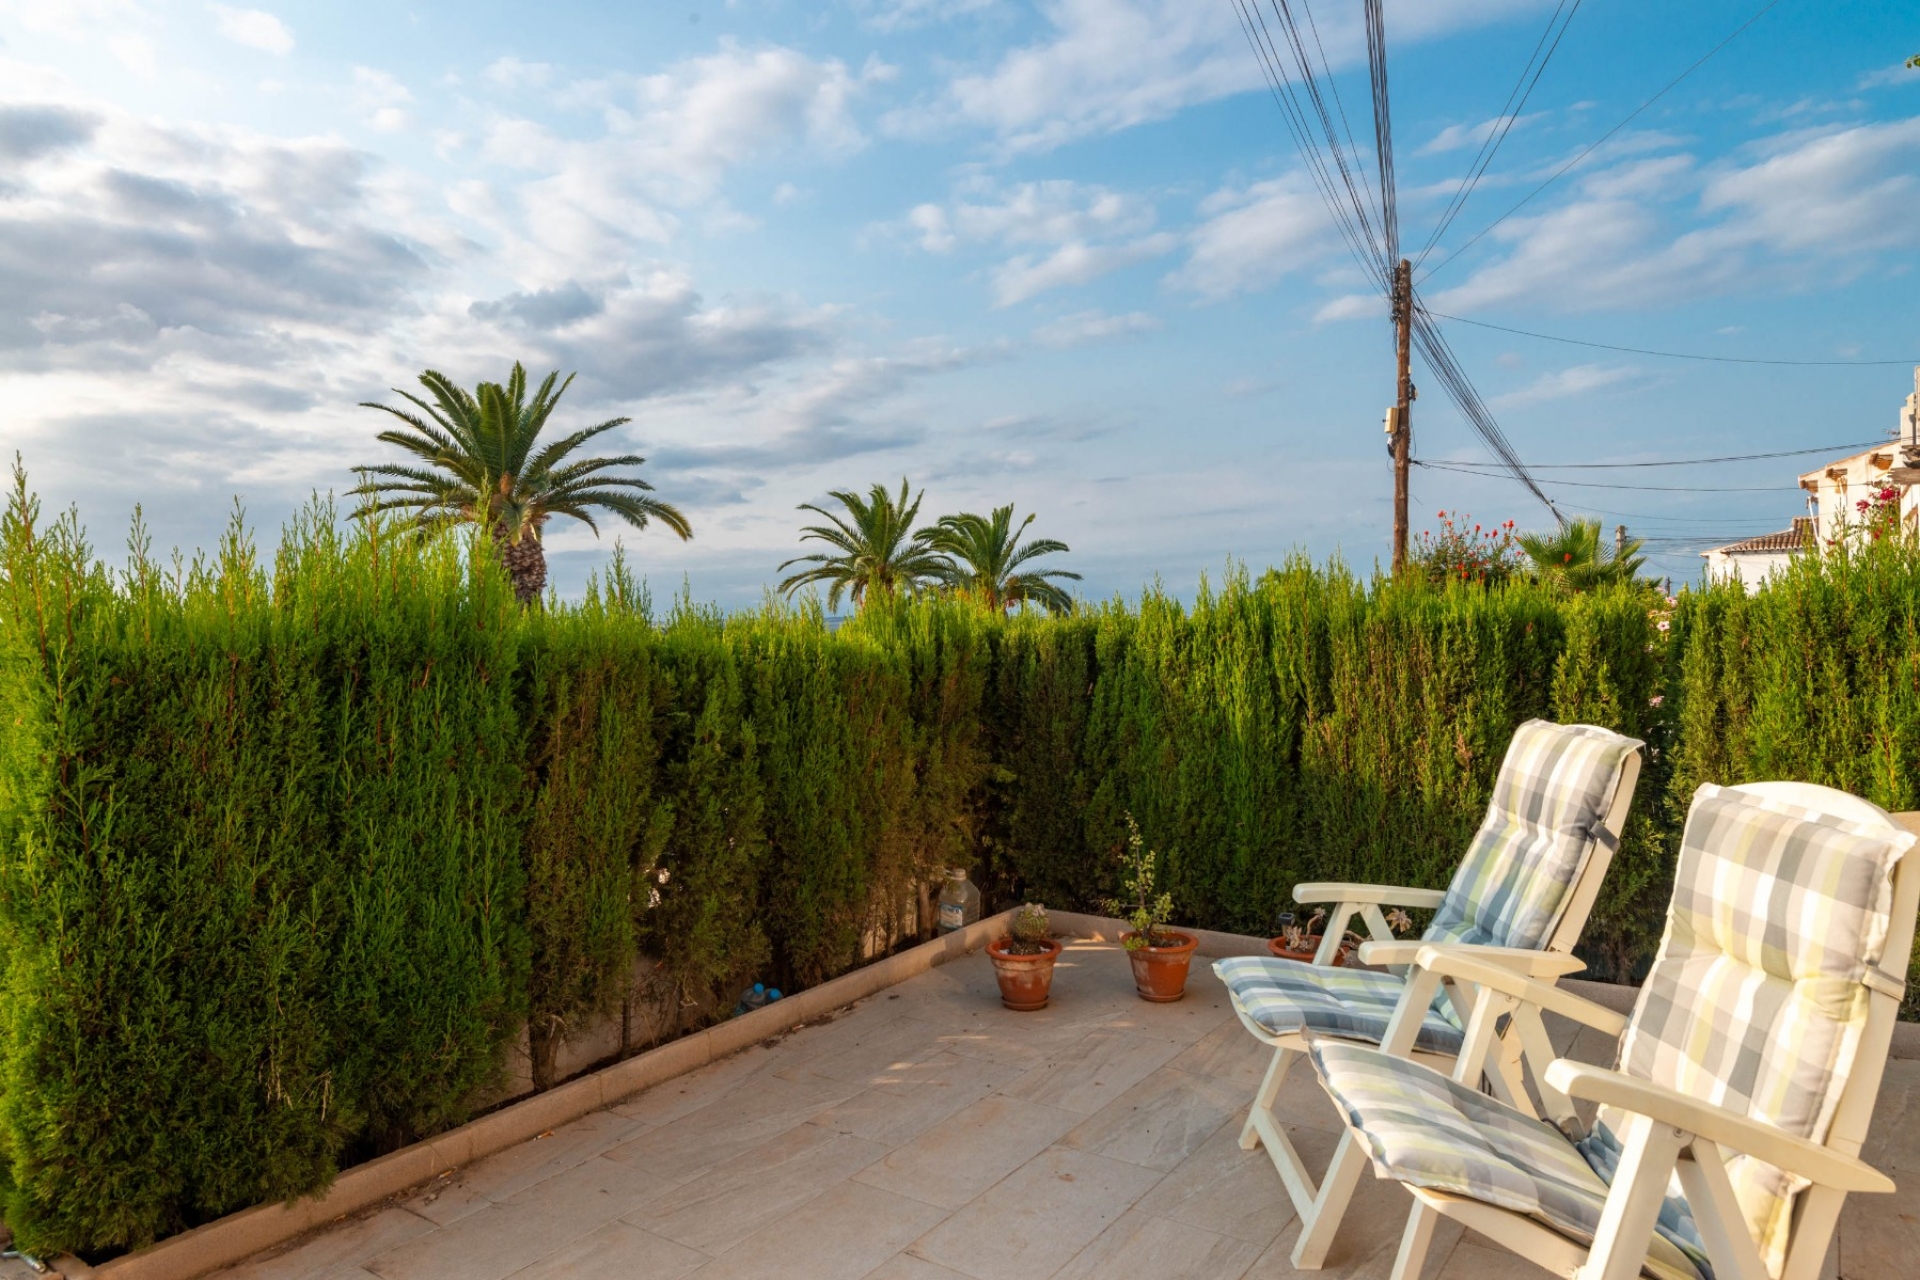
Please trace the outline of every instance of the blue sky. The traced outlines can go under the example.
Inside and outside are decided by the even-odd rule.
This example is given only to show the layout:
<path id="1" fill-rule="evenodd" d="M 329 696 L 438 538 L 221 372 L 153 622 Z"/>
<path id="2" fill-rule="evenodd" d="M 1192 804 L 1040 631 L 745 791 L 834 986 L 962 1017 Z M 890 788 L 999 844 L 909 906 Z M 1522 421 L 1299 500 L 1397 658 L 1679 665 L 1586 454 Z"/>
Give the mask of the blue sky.
<path id="1" fill-rule="evenodd" d="M 622 413 L 651 480 L 695 522 L 686 546 L 655 530 L 622 537 L 655 586 L 733 605 L 756 601 L 795 547 L 800 501 L 905 475 L 927 490 L 927 514 L 1017 502 L 1099 596 L 1159 579 L 1182 594 L 1232 556 L 1259 568 L 1299 549 L 1367 565 L 1387 551 L 1389 476 L 1379 420 L 1393 393 L 1389 329 L 1308 184 L 1228 0 L 686 0 L 673 4 L 0 2 L 0 444 L 19 450 L 50 505 L 78 504 L 99 545 L 114 547 L 136 501 L 161 545 L 210 546 L 236 494 L 267 534 L 311 491 L 346 488 L 350 466 L 382 457 L 366 400 L 432 366 L 466 381 L 502 377 L 514 358 L 580 373 L 563 413 L 580 423 Z M 1901 70 L 1920 33 L 1906 5 L 1784 2 L 1544 194 L 1421 285 L 1433 310 L 1617 345 L 1789 360 L 1920 357 L 1913 262 L 1920 235 L 1920 73 Z M 1523 458 L 1542 463 L 1719 455 L 1874 440 L 1886 435 L 1913 375 L 1899 366 L 1811 369 L 1675 361 L 1560 345 L 1454 325 L 1449 338 Z M 1761 0 L 1585 3 L 1497 160 L 1427 266 L 1437 263 L 1754 13 Z M 1531 0 L 1429 0 L 1387 5 L 1404 238 L 1421 243 L 1554 7 Z M 1706 493 L 1557 488 L 1557 500 L 1665 539 L 1766 532 L 1801 510 L 1792 479 L 1815 458 L 1697 469 L 1561 475 L 1719 490 Z M 1512 482 L 1428 470 L 1415 473 L 1415 529 L 1443 507 L 1536 526 L 1547 514 Z M 1436 462 L 1488 456 L 1420 369 L 1415 453 Z M 1347 108 L 1366 111 L 1356 3 L 1315 6 Z M 612 542 L 560 524 L 547 537 L 557 583 L 573 591 Z M 1692 550 L 1662 542 L 1660 565 L 1684 580 L 1698 573 Z"/>

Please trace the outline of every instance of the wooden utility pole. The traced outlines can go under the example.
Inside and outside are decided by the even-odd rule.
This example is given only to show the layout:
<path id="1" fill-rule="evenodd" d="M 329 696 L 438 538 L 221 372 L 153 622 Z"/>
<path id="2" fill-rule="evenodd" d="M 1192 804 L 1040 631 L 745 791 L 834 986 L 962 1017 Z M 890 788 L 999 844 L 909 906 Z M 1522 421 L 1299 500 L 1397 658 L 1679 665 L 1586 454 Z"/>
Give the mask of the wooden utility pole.
<path id="1" fill-rule="evenodd" d="M 1396 328 L 1397 376 L 1397 402 L 1393 417 L 1394 507 L 1393 512 L 1392 571 L 1397 577 L 1406 567 L 1409 518 L 1410 411 L 1413 395 L 1410 367 L 1412 289 L 1410 261 L 1402 258 L 1395 269 L 1393 280 L 1392 313 Z"/>

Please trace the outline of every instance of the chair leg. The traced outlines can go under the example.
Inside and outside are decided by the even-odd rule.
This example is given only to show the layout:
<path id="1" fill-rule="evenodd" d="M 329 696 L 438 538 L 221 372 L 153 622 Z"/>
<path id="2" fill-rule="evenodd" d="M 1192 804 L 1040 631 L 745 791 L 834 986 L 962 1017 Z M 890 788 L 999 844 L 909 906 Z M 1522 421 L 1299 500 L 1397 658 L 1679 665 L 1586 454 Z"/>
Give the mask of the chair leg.
<path id="1" fill-rule="evenodd" d="M 1278 1047 L 1254 1099 L 1247 1121 L 1239 1137 L 1239 1145 L 1244 1150 L 1252 1150 L 1261 1143 L 1256 1117 L 1263 1113 L 1269 1113 L 1294 1059 L 1298 1056 L 1297 1051 L 1284 1047 Z"/>
<path id="2" fill-rule="evenodd" d="M 1310 1213 L 1302 1214 L 1302 1228 L 1291 1255 L 1293 1266 L 1303 1270 L 1319 1270 L 1324 1264 L 1361 1174 L 1369 1163 L 1350 1129 L 1343 1134 L 1320 1184 Z"/>
<path id="3" fill-rule="evenodd" d="M 1640 1115 L 1631 1115 L 1622 1138 L 1622 1153 L 1587 1261 L 1576 1273 L 1576 1280 L 1638 1280 L 1683 1141 L 1681 1132 Z"/>
<path id="4" fill-rule="evenodd" d="M 1405 1227 L 1390 1280 L 1420 1280 L 1439 1215 L 1415 1196 Z"/>

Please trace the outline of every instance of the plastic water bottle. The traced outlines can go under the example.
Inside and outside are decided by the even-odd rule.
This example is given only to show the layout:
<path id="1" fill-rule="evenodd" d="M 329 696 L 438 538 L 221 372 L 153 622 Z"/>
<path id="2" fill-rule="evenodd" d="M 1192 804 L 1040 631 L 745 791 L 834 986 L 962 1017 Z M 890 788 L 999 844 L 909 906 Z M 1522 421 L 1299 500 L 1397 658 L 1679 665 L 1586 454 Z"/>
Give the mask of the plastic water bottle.
<path id="1" fill-rule="evenodd" d="M 767 1003 L 776 1002 L 781 999 L 783 994 L 778 988 L 769 988 L 766 992 Z"/>
<path id="2" fill-rule="evenodd" d="M 735 1017 L 764 1007 L 773 998 L 778 998 L 777 994 L 770 997 L 767 989 L 764 984 L 755 982 L 752 987 L 743 993 L 734 1011 Z"/>
<path id="3" fill-rule="evenodd" d="M 967 872 L 963 867 L 948 870 L 946 883 L 938 899 L 938 932 L 945 934 L 979 921 L 981 910 L 981 897 L 977 888 L 970 883 Z"/>

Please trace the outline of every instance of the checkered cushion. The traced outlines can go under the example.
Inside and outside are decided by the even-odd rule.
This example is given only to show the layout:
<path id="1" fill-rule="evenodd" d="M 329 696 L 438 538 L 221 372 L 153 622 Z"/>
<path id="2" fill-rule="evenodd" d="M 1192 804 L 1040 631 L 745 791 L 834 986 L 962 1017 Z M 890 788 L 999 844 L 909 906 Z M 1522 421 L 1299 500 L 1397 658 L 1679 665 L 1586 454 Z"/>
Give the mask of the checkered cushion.
<path id="1" fill-rule="evenodd" d="M 1642 743 L 1597 727 L 1529 720 L 1517 729 L 1503 762 L 1486 815 L 1424 937 L 1429 941 L 1530 948 L 1543 948 L 1560 919 L 1617 792 L 1624 762 Z"/>
<path id="2" fill-rule="evenodd" d="M 1618 1069 L 1816 1141 L 1823 1141 L 1854 1059 L 1868 1013 L 1870 971 L 1882 958 L 1889 926 L 1893 867 L 1915 838 L 1906 832 L 1866 826 L 1708 785 L 1696 793 L 1684 832 L 1666 930 L 1619 1051 Z M 1748 1224 L 1772 1273 L 1779 1274 L 1789 1237 L 1793 1197 L 1806 1181 L 1747 1156 L 1733 1156 L 1727 1168 Z M 1610 1141 L 1621 1122 L 1604 1108 L 1597 1118 L 1596 1137 Z"/>
<path id="3" fill-rule="evenodd" d="M 1464 1196 L 1530 1216 L 1575 1240 L 1591 1244 L 1603 1209 L 1614 1164 L 1585 1151 L 1553 1127 L 1413 1061 L 1337 1041 L 1315 1039 L 1310 1052 L 1321 1081 L 1364 1144 L 1379 1175 L 1427 1189 Z M 1710 1280 L 1712 1272 L 1685 1199 L 1670 1192 L 1663 1207 L 1648 1257 L 1649 1269 L 1665 1280 Z"/>
<path id="4" fill-rule="evenodd" d="M 1382 1041 L 1404 987 L 1404 979 L 1391 973 L 1361 969 L 1319 966 L 1275 957 L 1241 956 L 1218 960 L 1213 967 L 1239 1005 L 1259 1025 L 1276 1037 L 1308 1030 L 1377 1044 Z M 1462 1029 L 1440 1010 L 1447 1002 L 1443 994 L 1427 1013 L 1416 1041 L 1417 1049 L 1438 1053 L 1456 1054 L 1462 1042 Z"/>

